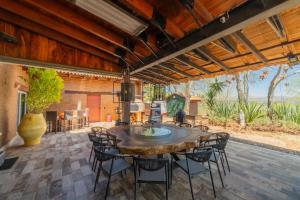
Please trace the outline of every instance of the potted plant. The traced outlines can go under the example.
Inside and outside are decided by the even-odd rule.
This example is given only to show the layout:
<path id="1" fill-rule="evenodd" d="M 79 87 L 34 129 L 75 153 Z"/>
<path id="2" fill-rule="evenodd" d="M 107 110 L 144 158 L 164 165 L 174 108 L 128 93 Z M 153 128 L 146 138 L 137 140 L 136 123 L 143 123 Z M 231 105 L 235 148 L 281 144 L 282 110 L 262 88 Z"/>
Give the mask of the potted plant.
<path id="1" fill-rule="evenodd" d="M 46 122 L 43 115 L 43 111 L 47 108 L 52 104 L 60 101 L 61 97 L 61 92 L 64 86 L 63 79 L 59 76 L 55 70 L 51 69 L 45 69 L 29 67 L 28 70 L 28 79 L 21 77 L 24 81 L 28 83 L 29 89 L 27 94 L 26 101 L 27 112 L 22 119 L 20 124 L 18 127 L 18 131 L 19 135 L 23 138 L 25 146 L 35 145 L 40 143 L 41 136 L 45 133 L 46 129 Z"/>

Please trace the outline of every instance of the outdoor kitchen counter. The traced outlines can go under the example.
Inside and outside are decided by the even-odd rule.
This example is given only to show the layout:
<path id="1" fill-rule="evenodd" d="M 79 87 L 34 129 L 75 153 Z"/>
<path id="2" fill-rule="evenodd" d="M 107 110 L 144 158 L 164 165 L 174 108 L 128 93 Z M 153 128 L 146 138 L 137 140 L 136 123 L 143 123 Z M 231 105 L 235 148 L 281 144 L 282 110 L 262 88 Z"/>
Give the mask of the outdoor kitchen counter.
<path id="1" fill-rule="evenodd" d="M 114 127 L 108 130 L 108 133 L 117 136 L 118 140 L 118 147 L 122 153 L 126 154 L 141 155 L 155 155 L 168 153 L 180 151 L 191 148 L 196 147 L 200 136 L 208 136 L 212 133 L 201 132 L 201 130 L 194 128 L 186 128 L 178 127 L 174 125 L 169 125 L 162 124 L 150 126 L 148 125 L 140 126 L 135 125 L 125 126 L 120 126 Z"/>

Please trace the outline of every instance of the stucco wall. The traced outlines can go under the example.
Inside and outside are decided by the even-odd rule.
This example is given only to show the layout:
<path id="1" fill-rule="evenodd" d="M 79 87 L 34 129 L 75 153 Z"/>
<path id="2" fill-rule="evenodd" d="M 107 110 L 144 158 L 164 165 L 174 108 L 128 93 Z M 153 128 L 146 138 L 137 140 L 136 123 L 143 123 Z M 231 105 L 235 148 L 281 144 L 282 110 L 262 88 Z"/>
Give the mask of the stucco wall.
<path id="1" fill-rule="evenodd" d="M 0 63 L 0 82 L 1 80 L 0 89 L 0 131 L 2 134 L 2 141 L 0 141 L 3 145 L 7 143 L 16 135 L 17 129 L 17 106 L 18 90 L 25 90 L 27 89 L 24 82 L 20 80 L 19 76 L 26 76 L 26 73 L 22 69 L 22 67 L 15 65 L 8 64 L 4 64 Z"/>

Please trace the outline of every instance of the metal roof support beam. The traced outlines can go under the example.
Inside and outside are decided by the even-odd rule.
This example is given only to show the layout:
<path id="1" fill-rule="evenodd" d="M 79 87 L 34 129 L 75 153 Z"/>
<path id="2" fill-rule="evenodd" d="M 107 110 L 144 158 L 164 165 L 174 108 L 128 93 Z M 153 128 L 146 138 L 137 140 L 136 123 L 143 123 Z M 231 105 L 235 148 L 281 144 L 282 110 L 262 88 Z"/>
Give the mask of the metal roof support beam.
<path id="1" fill-rule="evenodd" d="M 183 55 L 181 55 L 179 56 L 175 58 L 173 58 L 180 62 L 184 64 L 188 65 L 188 66 L 198 70 L 205 74 L 209 74 L 210 73 L 209 71 L 205 69 L 200 66 L 199 66 L 190 60 L 185 56 Z"/>
<path id="2" fill-rule="evenodd" d="M 219 39 L 225 35 L 229 35 L 235 32 L 240 30 L 249 25 L 279 13 L 286 10 L 294 7 L 299 4 L 299 0 L 264 0 L 265 3 L 264 6 L 257 6 L 260 5 L 260 0 L 252 0 L 245 3 L 229 12 L 230 19 L 225 23 L 220 23 L 219 18 L 213 21 L 203 28 L 206 34 L 204 35 L 202 30 L 198 30 L 192 33 L 180 40 L 175 43 L 177 48 L 173 48 L 173 47 L 169 45 L 160 49 L 157 53 L 157 58 L 154 56 L 150 56 L 144 59 L 143 60 L 145 64 L 139 64 L 135 65 L 135 70 L 130 73 L 131 75 L 148 68 L 150 68 L 185 53 L 211 42 Z"/>
<path id="3" fill-rule="evenodd" d="M 266 57 L 255 47 L 241 31 L 238 31 L 233 34 L 246 48 L 247 48 L 260 60 L 264 63 L 268 62 L 267 61 Z"/>
<path id="4" fill-rule="evenodd" d="M 213 55 L 204 47 L 201 47 L 196 50 L 200 52 L 208 58 L 213 62 L 219 66 L 223 69 L 227 71 L 227 70 L 231 69 L 227 66 L 221 61 Z"/>
<path id="5" fill-rule="evenodd" d="M 197 49 L 194 49 L 193 52 L 197 58 L 207 62 L 210 62 L 210 58 L 209 60 L 205 55 L 204 56 L 201 52 L 197 51 Z"/>
<path id="6" fill-rule="evenodd" d="M 183 71 L 179 70 L 172 65 L 166 63 L 162 63 L 157 66 L 159 66 L 166 69 L 174 72 L 181 75 L 182 76 L 189 78 L 192 78 L 193 76 Z"/>
<path id="7" fill-rule="evenodd" d="M 272 16 L 266 19 L 267 22 L 277 35 L 280 38 L 284 38 L 286 34 L 282 23 L 280 17 L 277 15 L 273 15 L 275 16 Z"/>

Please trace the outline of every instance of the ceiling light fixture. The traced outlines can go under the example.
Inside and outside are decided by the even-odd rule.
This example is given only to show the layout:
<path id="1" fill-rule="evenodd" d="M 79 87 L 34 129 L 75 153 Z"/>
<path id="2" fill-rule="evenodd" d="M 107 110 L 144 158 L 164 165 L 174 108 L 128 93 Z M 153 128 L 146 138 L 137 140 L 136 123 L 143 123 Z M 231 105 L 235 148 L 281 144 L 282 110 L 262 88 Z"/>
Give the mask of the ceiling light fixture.
<path id="1" fill-rule="evenodd" d="M 137 36 L 145 30 L 148 26 L 140 20 L 123 9 L 109 1 L 105 0 L 75 0 L 75 4 L 85 10 L 93 14 L 109 23 L 122 30 L 130 34 L 130 35 Z"/>

